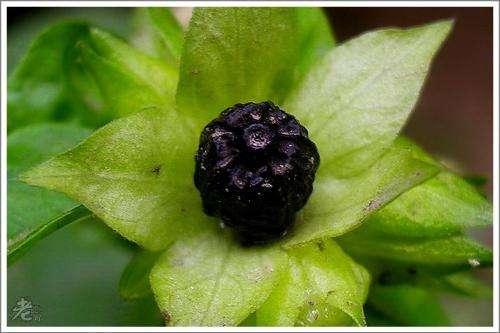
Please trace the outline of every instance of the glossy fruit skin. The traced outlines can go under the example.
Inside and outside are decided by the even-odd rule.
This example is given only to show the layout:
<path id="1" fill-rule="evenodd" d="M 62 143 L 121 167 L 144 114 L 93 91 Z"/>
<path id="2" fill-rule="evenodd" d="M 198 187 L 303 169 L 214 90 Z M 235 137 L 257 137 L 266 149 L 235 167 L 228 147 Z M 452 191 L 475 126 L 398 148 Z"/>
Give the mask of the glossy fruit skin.
<path id="1" fill-rule="evenodd" d="M 316 146 L 308 137 L 308 132 L 294 117 L 283 111 L 271 102 L 237 104 L 225 110 L 204 128 L 200 137 L 198 150 L 195 157 L 196 164 L 194 182 L 201 195 L 204 212 L 208 215 L 221 218 L 223 223 L 236 231 L 244 244 L 263 243 L 283 236 L 293 224 L 296 213 L 304 206 L 312 192 L 315 173 L 319 165 L 320 159 Z"/>

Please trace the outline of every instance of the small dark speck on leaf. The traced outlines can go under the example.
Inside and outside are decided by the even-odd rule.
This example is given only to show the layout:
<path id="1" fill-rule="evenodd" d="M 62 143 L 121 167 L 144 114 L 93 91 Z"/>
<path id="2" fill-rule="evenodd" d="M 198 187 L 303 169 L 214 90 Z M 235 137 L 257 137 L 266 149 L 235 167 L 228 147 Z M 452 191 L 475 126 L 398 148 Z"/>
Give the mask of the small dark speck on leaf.
<path id="1" fill-rule="evenodd" d="M 412 275 L 416 275 L 417 273 L 417 269 L 413 267 L 409 267 L 407 270 L 408 274 Z"/>
<path id="2" fill-rule="evenodd" d="M 160 165 L 156 165 L 158 166 L 154 166 L 151 170 L 152 173 L 156 175 L 159 175 L 161 171 L 162 166 Z"/>
<path id="3" fill-rule="evenodd" d="M 169 323 L 171 320 L 171 316 L 169 312 L 165 311 L 164 312 L 163 310 L 162 315 L 166 324 L 170 324 Z"/>
<path id="4" fill-rule="evenodd" d="M 320 252 L 324 251 L 325 248 L 323 242 L 319 241 L 321 242 L 317 242 L 316 244 L 319 250 L 320 251 L 322 251 Z"/>
<path id="5" fill-rule="evenodd" d="M 388 271 L 384 271 L 379 275 L 378 280 L 378 281 L 381 285 L 385 285 L 389 283 L 391 279 L 391 273 Z"/>

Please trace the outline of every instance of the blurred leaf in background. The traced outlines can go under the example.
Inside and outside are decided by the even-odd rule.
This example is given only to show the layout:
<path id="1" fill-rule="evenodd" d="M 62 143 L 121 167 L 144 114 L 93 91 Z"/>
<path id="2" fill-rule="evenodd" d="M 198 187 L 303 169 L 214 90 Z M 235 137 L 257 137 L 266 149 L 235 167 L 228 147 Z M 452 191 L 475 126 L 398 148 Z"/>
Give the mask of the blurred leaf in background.
<path id="1" fill-rule="evenodd" d="M 91 325 L 95 326 L 148 325 L 162 326 L 163 322 L 152 295 L 140 299 L 127 301 L 120 297 L 118 282 L 123 271 L 135 252 L 134 247 L 114 233 L 100 221 L 93 218 L 71 224 L 37 243 L 28 253 L 9 268 L 7 282 L 9 287 L 7 301 L 9 312 L 9 325 L 16 326 L 22 325 L 35 326 L 68 326 Z M 18 319 L 12 320 L 11 311 L 21 297 L 26 297 L 39 306 L 40 320 L 24 321 Z"/>
<path id="2" fill-rule="evenodd" d="M 30 124 L 48 121 L 75 121 L 86 126 L 98 127 L 111 119 L 106 112 L 93 79 L 83 69 L 79 62 L 75 47 L 76 42 L 84 39 L 88 36 L 88 26 L 102 26 L 124 37 L 129 34 L 128 21 L 130 10 L 116 9 L 111 14 L 107 8 L 53 8 L 37 10 L 30 20 L 30 12 L 24 13 L 24 19 L 14 24 L 9 25 L 8 32 L 8 132 Z"/>
<path id="3" fill-rule="evenodd" d="M 48 159 L 68 149 L 90 134 L 90 130 L 71 124 L 60 124 L 46 123 L 32 125 L 18 130 L 9 135 L 7 147 L 8 157 L 8 168 L 7 172 L 8 178 L 8 216 L 9 265 L 11 260 L 11 250 L 20 247 L 34 231 L 45 225 L 49 221 L 55 219 L 67 211 L 79 205 L 64 194 L 30 186 L 18 180 L 19 174 L 39 163 Z"/>
<path id="4" fill-rule="evenodd" d="M 7 67 L 9 75 L 12 72 L 19 60 L 26 52 L 31 42 L 41 31 L 45 29 L 53 23 L 68 19 L 79 19 L 83 20 L 91 25 L 101 27 L 122 37 L 126 37 L 131 33 L 132 29 L 130 24 L 131 9 L 115 7 L 114 8 L 37 8 L 28 13 L 23 13 L 23 18 L 13 23 L 8 22 L 7 38 L 7 58 L 8 62 Z M 11 17 L 11 11 L 22 10 L 18 8 L 8 8 L 8 17 Z"/>

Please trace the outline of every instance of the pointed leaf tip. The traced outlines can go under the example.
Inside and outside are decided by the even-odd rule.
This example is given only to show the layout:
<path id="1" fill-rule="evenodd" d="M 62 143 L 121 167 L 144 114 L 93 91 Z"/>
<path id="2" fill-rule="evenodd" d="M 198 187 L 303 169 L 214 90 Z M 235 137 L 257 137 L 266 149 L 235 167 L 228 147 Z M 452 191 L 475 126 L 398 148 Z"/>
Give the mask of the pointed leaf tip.
<path id="1" fill-rule="evenodd" d="M 175 112 L 153 108 L 112 122 L 95 132 L 84 141 L 72 149 L 28 171 L 22 178 L 30 184 L 62 192 L 86 206 L 111 227 L 124 237 L 139 244 L 145 248 L 154 251 L 164 249 L 176 238 L 188 234 L 197 234 L 214 225 L 202 212 L 199 196 L 192 182 L 192 152 L 194 151 L 196 138 L 188 132 Z"/>
<path id="2" fill-rule="evenodd" d="M 436 23 L 405 29 L 381 29 L 365 33 L 334 48 L 310 71 L 301 85 L 288 98 L 285 103 L 285 109 L 294 114 L 309 130 L 311 138 L 315 141 L 322 157 L 323 168 L 332 175 L 344 177 L 355 175 L 363 171 L 377 160 L 391 144 L 403 127 L 419 96 L 421 89 L 428 74 L 432 60 L 452 26 L 451 21 L 441 21 Z"/>

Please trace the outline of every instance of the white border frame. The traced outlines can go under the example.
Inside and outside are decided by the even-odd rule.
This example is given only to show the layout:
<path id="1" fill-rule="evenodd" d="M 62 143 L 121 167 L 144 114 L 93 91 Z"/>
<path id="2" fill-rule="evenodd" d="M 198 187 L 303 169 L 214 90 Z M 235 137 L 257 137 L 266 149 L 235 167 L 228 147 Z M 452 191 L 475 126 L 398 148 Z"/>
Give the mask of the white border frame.
<path id="1" fill-rule="evenodd" d="M 8 332 L 95 332 L 188 332 L 192 331 L 215 332 L 225 331 L 230 332 L 301 332 L 305 331 L 320 332 L 436 332 L 499 332 L 499 232 L 498 228 L 499 214 L 499 76 L 499 3 L 494 1 L 314 1 L 206 1 L 1 1 L 1 8 L 1 121 L 1 238 L 1 321 L 0 332 Z M 356 328 L 332 327 L 325 328 L 275 327 L 144 327 L 137 326 L 127 327 L 19 327 L 7 326 L 7 254 L 7 161 L 6 157 L 7 137 L 7 26 L 7 7 L 113 7 L 121 7 L 242 7 L 399 7 L 488 7 L 493 8 L 493 118 L 494 141 L 493 150 L 494 173 L 493 190 L 493 249 L 494 253 L 493 276 L 494 291 L 493 300 L 493 327 L 360 327 Z"/>

